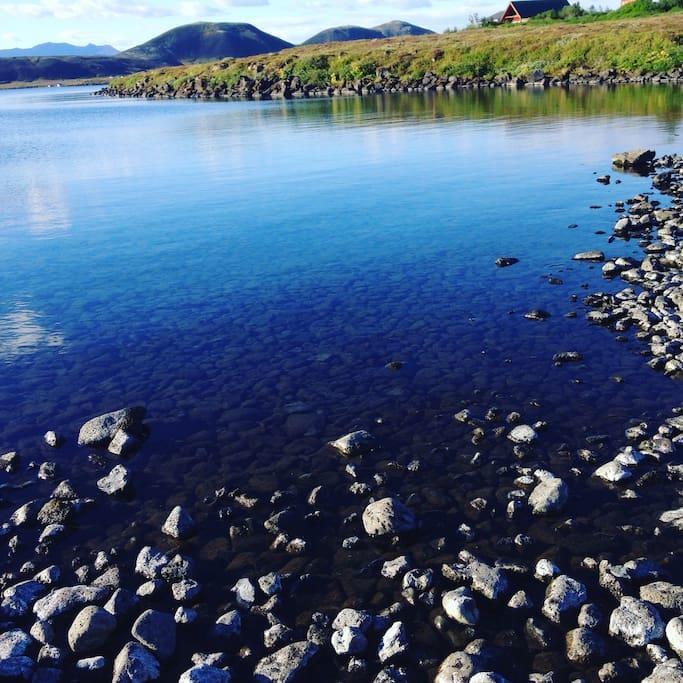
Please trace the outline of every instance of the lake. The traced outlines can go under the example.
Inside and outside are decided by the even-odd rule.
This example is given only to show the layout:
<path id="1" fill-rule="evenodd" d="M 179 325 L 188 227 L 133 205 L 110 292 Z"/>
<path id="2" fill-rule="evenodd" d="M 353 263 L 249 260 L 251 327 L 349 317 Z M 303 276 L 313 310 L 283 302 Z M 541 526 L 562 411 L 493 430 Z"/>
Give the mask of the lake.
<path id="1" fill-rule="evenodd" d="M 614 452 L 632 421 L 658 425 L 681 400 L 681 384 L 649 369 L 633 338 L 620 344 L 608 330 L 587 324 L 581 298 L 591 291 L 614 291 L 624 285 L 603 280 L 599 266 L 571 261 L 573 253 L 597 248 L 610 255 L 639 255 L 638 243 L 609 242 L 616 202 L 650 189 L 649 179 L 610 170 L 612 153 L 645 146 L 662 153 L 682 152 L 683 99 L 679 88 L 655 86 L 619 89 L 490 91 L 283 102 L 134 101 L 97 98 L 89 88 L 0 91 L 0 416 L 2 452 L 17 450 L 25 461 L 56 460 L 58 481 L 66 477 L 98 504 L 82 515 L 67 542 L 54 545 L 52 562 L 107 546 L 165 545 L 158 531 L 171 506 L 183 504 L 202 524 L 184 549 L 198 559 L 200 577 L 213 603 L 228 602 L 236 579 L 276 570 L 314 576 L 290 615 L 360 603 L 381 609 L 400 597 L 400 586 L 355 573 L 364 563 L 393 554 L 362 539 L 358 550 L 342 549 L 339 539 L 363 534 L 359 522 L 346 516 L 361 512 L 369 495 L 344 493 L 353 480 L 325 443 L 355 429 L 369 429 L 382 445 L 378 456 L 359 465 L 359 480 L 371 484 L 379 463 L 421 461 L 415 477 L 389 469 L 390 490 L 415 499 L 415 506 L 439 533 L 412 539 L 406 549 L 437 569 L 463 546 L 491 561 L 505 553 L 500 538 L 528 532 L 538 545 L 512 554 L 530 560 L 546 552 L 569 572 L 579 556 L 604 553 L 616 561 L 641 556 L 672 560 L 671 540 L 617 530 L 616 520 L 648 526 L 671 500 L 670 492 L 633 501 L 625 518 L 622 503 L 600 485 L 585 482 L 585 499 L 571 499 L 579 530 L 556 533 L 553 518 L 509 529 L 490 512 L 491 502 L 505 518 L 497 465 L 510 462 L 510 445 L 488 440 L 476 446 L 452 415 L 467 406 L 480 417 L 494 405 L 502 416 L 517 410 L 525 422 L 548 421 L 542 445 L 556 472 L 572 477 L 561 447 L 585 448 L 587 435 L 601 434 Z M 295 557 L 271 549 L 264 529 L 232 542 L 226 530 L 255 515 L 232 504 L 232 512 L 217 516 L 213 491 L 239 489 L 261 498 L 260 515 L 283 507 L 268 502 L 274 490 L 295 488 L 282 498 L 297 506 L 318 483 L 343 493 L 327 511 L 306 552 Z M 98 494 L 95 483 L 104 465 L 74 443 L 84 419 L 134 403 L 145 404 L 150 437 L 129 461 L 135 495 L 113 500 Z M 412 634 L 421 658 L 439 661 L 466 636 L 438 633 L 424 616 Z M 567 664 L 529 654 L 518 660 L 521 669 L 568 671 Z M 435 536 L 451 536 L 463 521 L 475 528 L 476 540 L 434 547 Z M 49 428 L 66 437 L 55 455 L 40 441 Z M 555 352 L 581 351 L 583 362 L 554 367 Z M 477 496 L 491 501 L 486 515 L 471 515 L 467 502 Z M 2 561 L 4 570 L 31 556 L 31 544 Z M 188 636 L 177 672 L 186 668 L 197 641 Z M 484 629 L 488 638 L 514 625 L 503 620 Z M 475 473 L 468 462 L 480 450 L 487 465 Z M 543 322 L 523 318 L 531 308 L 550 313 Z M 30 489 L 46 497 L 56 484 L 47 480 Z M 501 255 L 520 259 L 512 268 L 495 267 Z M 329 675 L 340 666 L 327 658 L 318 667 Z M 6 496 L 16 506 L 26 494 L 14 490 Z M 612 173 L 611 185 L 595 182 L 602 173 Z"/>

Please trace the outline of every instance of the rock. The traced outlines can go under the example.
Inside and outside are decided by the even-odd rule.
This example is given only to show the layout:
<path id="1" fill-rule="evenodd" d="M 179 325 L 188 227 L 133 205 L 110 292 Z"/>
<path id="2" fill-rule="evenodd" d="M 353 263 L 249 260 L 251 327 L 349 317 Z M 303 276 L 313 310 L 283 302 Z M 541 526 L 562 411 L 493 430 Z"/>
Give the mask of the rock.
<path id="1" fill-rule="evenodd" d="M 201 591 L 201 587 L 199 583 L 192 579 L 184 579 L 171 585 L 171 591 L 174 599 L 179 602 L 185 602 L 193 600 L 198 596 Z"/>
<path id="2" fill-rule="evenodd" d="M 241 618 L 239 612 L 232 610 L 220 616 L 216 621 L 213 628 L 213 634 L 221 638 L 233 638 L 239 636 L 241 629 Z"/>
<path id="3" fill-rule="evenodd" d="M 260 660 L 256 666 L 254 673 L 255 683 L 291 683 L 299 678 L 307 665 L 317 652 L 318 646 L 306 641 L 302 641 L 291 644 Z"/>
<path id="4" fill-rule="evenodd" d="M 15 471 L 19 463 L 19 457 L 17 453 L 13 451 L 0 455 L 0 470 L 5 472 L 10 473 Z"/>
<path id="5" fill-rule="evenodd" d="M 545 600 L 542 609 L 542 613 L 552 622 L 559 623 L 564 613 L 571 610 L 577 609 L 586 601 L 587 593 L 585 586 L 581 583 L 565 575 L 560 575 L 551 582 L 546 591 Z"/>
<path id="6" fill-rule="evenodd" d="M 610 635 L 619 638 L 632 647 L 643 647 L 652 641 L 661 638 L 665 632 L 664 624 L 656 608 L 648 603 L 629 596 L 621 597 L 620 606 L 613 611 L 610 617 L 609 628 Z"/>
<path id="7" fill-rule="evenodd" d="M 23 631 L 19 629 L 12 629 L 0 633 L 0 661 L 7 660 L 11 658 L 23 656 L 31 645 L 32 641 L 31 637 Z"/>
<path id="8" fill-rule="evenodd" d="M 141 549 L 136 559 L 135 572 L 149 579 L 154 579 L 159 577 L 163 568 L 169 563 L 169 558 L 163 553 L 154 549 L 149 546 L 146 546 Z"/>
<path id="9" fill-rule="evenodd" d="M 683 587 L 663 581 L 657 581 L 640 587 L 640 599 L 669 610 L 675 610 L 683 613 Z"/>
<path id="10" fill-rule="evenodd" d="M 655 158 L 656 154 L 655 150 L 645 149 L 638 149 L 630 151 L 618 153 L 613 156 L 612 163 L 615 167 L 625 169 L 648 170 Z"/>
<path id="11" fill-rule="evenodd" d="M 97 488 L 108 495 L 115 495 L 124 492 L 128 485 L 130 474 L 128 469 L 122 465 L 116 465 L 108 475 L 98 480 L 97 483 Z"/>
<path id="12" fill-rule="evenodd" d="M 259 578 L 258 581 L 259 586 L 265 595 L 270 596 L 278 594 L 282 589 L 281 576 L 274 572 L 272 572 Z"/>
<path id="13" fill-rule="evenodd" d="M 371 449 L 374 444 L 374 438 L 371 434 L 364 430 L 360 430 L 345 435 L 336 440 L 329 443 L 330 446 L 338 451 L 343 455 L 347 457 L 351 457 L 362 454 Z"/>
<path id="14" fill-rule="evenodd" d="M 578 261 L 598 261 L 600 262 L 605 260 L 605 256 L 603 252 L 595 250 L 593 251 L 589 251 L 576 253 L 572 258 Z"/>
<path id="15" fill-rule="evenodd" d="M 195 524 L 191 516 L 180 506 L 175 506 L 168 516 L 162 527 L 163 533 L 177 539 L 185 538 L 193 532 Z"/>
<path id="16" fill-rule="evenodd" d="M 551 317 L 550 313 L 544 310 L 540 309 L 534 309 L 524 314 L 524 318 L 529 320 L 536 321 L 542 321 L 547 319 Z"/>
<path id="17" fill-rule="evenodd" d="M 11 586 L 3 591 L 0 606 L 0 614 L 10 617 L 15 617 L 22 616 L 28 612 L 31 606 L 39 597 L 45 593 L 47 589 L 45 585 L 35 580 L 29 580 Z"/>
<path id="18" fill-rule="evenodd" d="M 683 683 L 683 664 L 678 660 L 672 658 L 656 665 L 650 676 L 643 679 L 641 683 Z"/>
<path id="19" fill-rule="evenodd" d="M 112 679 L 112 683 L 145 683 L 145 682 L 159 679 L 160 675 L 160 668 L 157 659 L 147 650 L 138 643 L 134 642 L 128 642 L 122 649 L 117 656 L 114 662 Z"/>
<path id="20" fill-rule="evenodd" d="M 535 430 L 531 426 L 522 424 L 515 427 L 512 430 L 508 435 L 508 439 L 517 444 L 529 444 L 537 440 L 538 436 Z"/>
<path id="21" fill-rule="evenodd" d="M 603 616 L 598 606 L 592 603 L 587 603 L 582 606 L 579 613 L 578 620 L 579 626 L 587 628 L 595 628 L 601 624 L 603 619 Z"/>
<path id="22" fill-rule="evenodd" d="M 222 669 L 204 664 L 194 666 L 181 674 L 178 683 L 230 683 L 231 677 L 229 673 Z"/>
<path id="23" fill-rule="evenodd" d="M 660 515 L 659 520 L 663 523 L 671 526 L 680 531 L 683 531 L 683 507 L 677 509 L 664 512 Z"/>
<path id="24" fill-rule="evenodd" d="M 605 481 L 613 483 L 629 479 L 632 475 L 631 471 L 621 463 L 615 460 L 613 460 L 606 463 L 595 470 L 594 475 L 595 476 Z"/>
<path id="25" fill-rule="evenodd" d="M 454 652 L 444 659 L 439 666 L 433 683 L 468 683 L 473 676 L 480 671 L 481 666 L 477 657 L 463 652 Z"/>
<path id="26" fill-rule="evenodd" d="M 232 588 L 231 591 L 235 593 L 238 604 L 245 607 L 249 607 L 254 604 L 256 597 L 256 589 L 252 582 L 247 578 L 240 578 Z"/>
<path id="27" fill-rule="evenodd" d="M 541 581 L 545 581 L 551 579 L 560 574 L 560 569 L 555 563 L 548 559 L 544 558 L 538 561 L 535 567 L 534 574 L 535 578 Z"/>
<path id="28" fill-rule="evenodd" d="M 499 268 L 508 267 L 518 263 L 519 259 L 512 257 L 498 257 L 495 262 L 496 266 L 501 267 Z"/>
<path id="29" fill-rule="evenodd" d="M 555 512 L 559 512 L 564 506 L 568 499 L 568 488 L 564 481 L 559 478 L 554 477 L 543 479 L 533 490 L 530 495 L 528 501 L 534 515 L 542 515 Z"/>
<path id="30" fill-rule="evenodd" d="M 162 659 L 168 659 L 176 649 L 176 624 L 172 615 L 155 610 L 148 609 L 140 615 L 133 625 L 131 633 L 138 641 Z"/>
<path id="31" fill-rule="evenodd" d="M 404 576 L 402 582 L 403 589 L 407 589 L 411 588 L 420 592 L 426 591 L 431 587 L 433 579 L 433 569 L 414 569 L 407 572 Z"/>
<path id="32" fill-rule="evenodd" d="M 80 586 L 74 586 L 55 589 L 46 596 L 40 599 L 35 603 L 33 611 L 40 620 L 49 620 L 89 603 L 98 602 L 106 597 L 109 593 L 110 589 L 106 587 Z"/>
<path id="33" fill-rule="evenodd" d="M 190 624 L 195 622 L 199 616 L 197 611 L 193 609 L 183 606 L 179 606 L 174 614 L 174 619 L 177 624 Z"/>
<path id="34" fill-rule="evenodd" d="M 365 531 L 369 536 L 394 535 L 413 530 L 416 526 L 416 520 L 414 514 L 402 502 L 395 498 L 385 498 L 369 504 L 365 509 L 362 516 L 362 520 Z"/>
<path id="35" fill-rule="evenodd" d="M 42 644 L 47 644 L 53 642 L 55 638 L 55 632 L 50 622 L 38 620 L 31 626 L 30 634 L 33 639 Z"/>
<path id="36" fill-rule="evenodd" d="M 95 657 L 86 658 L 78 660 L 75 665 L 75 668 L 80 671 L 86 671 L 91 672 L 100 671 L 104 669 L 106 665 L 106 661 L 104 657 L 100 656 L 93 656 Z"/>
<path id="37" fill-rule="evenodd" d="M 528 610 L 533 607 L 533 601 L 525 591 L 521 590 L 515 593 L 510 599 L 507 604 L 508 607 L 513 609 Z"/>
<path id="38" fill-rule="evenodd" d="M 365 633 L 371 626 L 373 622 L 373 618 L 370 612 L 348 608 L 343 608 L 337 615 L 332 624 L 333 630 L 341 630 L 347 627 L 355 628 Z"/>
<path id="39" fill-rule="evenodd" d="M 27 656 L 17 656 L 6 659 L 0 659 L 0 679 L 11 679 L 15 680 L 20 679 L 26 680 L 31 679 L 35 665 L 32 659 Z"/>
<path id="40" fill-rule="evenodd" d="M 393 560 L 384 561 L 381 571 L 381 573 L 385 578 L 394 579 L 403 574 L 410 569 L 410 559 L 405 555 L 397 557 Z"/>
<path id="41" fill-rule="evenodd" d="M 566 636 L 566 654 L 569 661 L 580 664 L 586 664 L 597 659 L 604 656 L 606 650 L 604 642 L 600 636 L 589 628 L 580 627 L 569 631 Z"/>
<path id="42" fill-rule="evenodd" d="M 407 672 L 405 668 L 391 665 L 382 669 L 373 680 L 373 683 L 408 683 L 409 680 Z"/>
<path id="43" fill-rule="evenodd" d="M 360 629 L 348 626 L 344 626 L 341 630 L 335 630 L 332 635 L 331 640 L 332 647 L 337 655 L 344 656 L 359 654 L 363 653 L 367 648 L 368 643 L 366 637 Z"/>
<path id="44" fill-rule="evenodd" d="M 78 442 L 78 446 L 98 446 L 110 441 L 119 429 L 125 429 L 133 423 L 135 414 L 134 408 L 125 408 L 124 409 L 104 414 L 91 419 L 82 426 L 79 433 Z"/>
<path id="45" fill-rule="evenodd" d="M 115 617 L 123 617 L 133 611 L 139 602 L 138 597 L 129 590 L 118 588 L 104 605 L 104 609 Z"/>
<path id="46" fill-rule="evenodd" d="M 58 446 L 59 440 L 57 435 L 55 431 L 47 431 L 44 436 L 44 440 L 47 445 L 53 448 L 55 448 Z"/>
<path id="47" fill-rule="evenodd" d="M 671 619 L 666 626 L 665 633 L 670 646 L 679 657 L 683 657 L 683 620 L 680 616 Z"/>
<path id="48" fill-rule="evenodd" d="M 72 623 L 68 631 L 68 643 L 73 652 L 77 654 L 95 650 L 102 646 L 117 627 L 116 618 L 109 612 L 99 607 L 89 606 L 80 611 Z"/>
<path id="49" fill-rule="evenodd" d="M 402 622 L 396 620 L 382 636 L 378 651 L 378 655 L 381 662 L 384 663 L 395 657 L 399 656 L 407 652 L 409 646 L 405 627 Z"/>
<path id="50" fill-rule="evenodd" d="M 559 365 L 576 362 L 580 362 L 583 358 L 582 354 L 576 351 L 568 351 L 554 354 L 553 358 L 553 362 L 557 365 Z"/>
<path id="51" fill-rule="evenodd" d="M 473 590 L 483 595 L 490 600 L 495 600 L 502 596 L 508 589 L 508 581 L 505 575 L 501 569 L 490 566 L 482 562 L 476 560 L 469 563 L 465 568 L 465 573 L 471 581 Z"/>
<path id="52" fill-rule="evenodd" d="M 108 451 L 113 454 L 119 456 L 125 456 L 132 452 L 137 447 L 137 440 L 129 434 L 124 429 L 118 429 L 114 435 L 108 447 Z"/>
<path id="53" fill-rule="evenodd" d="M 442 597 L 442 606 L 447 615 L 452 619 L 461 624 L 472 626 L 476 625 L 479 619 L 479 611 L 475 601 L 468 588 L 460 588 L 455 590 L 444 593 Z"/>
<path id="54" fill-rule="evenodd" d="M 280 648 L 290 642 L 293 639 L 294 631 L 283 623 L 277 623 L 264 631 L 263 638 L 265 647 L 268 649 Z"/>

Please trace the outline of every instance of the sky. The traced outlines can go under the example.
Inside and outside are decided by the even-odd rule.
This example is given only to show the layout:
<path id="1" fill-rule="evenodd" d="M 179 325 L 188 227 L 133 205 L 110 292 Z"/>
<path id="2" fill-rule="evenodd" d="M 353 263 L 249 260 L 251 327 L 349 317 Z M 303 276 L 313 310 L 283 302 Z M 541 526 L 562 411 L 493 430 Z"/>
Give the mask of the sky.
<path id="1" fill-rule="evenodd" d="M 372 26 L 394 19 L 402 19 L 440 32 L 448 28 L 465 26 L 470 16 L 476 13 L 484 17 L 504 8 L 507 0 L 348 0 L 0 0 L 0 48 L 29 47 L 42 42 L 59 42 L 109 44 L 121 50 L 134 46 L 176 26 L 197 21 L 247 22 L 296 44 L 329 26 L 349 24 Z M 618 0 L 602 0 L 601 5 L 614 7 L 618 5 Z"/>

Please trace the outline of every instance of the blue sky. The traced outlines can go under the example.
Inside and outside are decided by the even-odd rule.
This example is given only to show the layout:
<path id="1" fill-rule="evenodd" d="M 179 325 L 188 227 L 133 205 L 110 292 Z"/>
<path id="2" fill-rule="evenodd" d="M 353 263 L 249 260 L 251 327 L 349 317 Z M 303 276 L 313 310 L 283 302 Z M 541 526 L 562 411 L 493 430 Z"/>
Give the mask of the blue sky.
<path id="1" fill-rule="evenodd" d="M 439 31 L 455 26 L 463 27 L 472 13 L 489 14 L 504 8 L 505 0 L 357 0 L 0 0 L 0 48 L 25 47 L 48 41 L 64 41 L 82 44 L 89 42 L 111 44 L 120 49 L 131 47 L 177 25 L 203 20 L 248 22 L 292 42 L 300 42 L 323 28 L 344 24 L 371 26 L 393 19 L 403 19 Z M 618 0 L 603 0 L 602 5 L 618 6 Z"/>

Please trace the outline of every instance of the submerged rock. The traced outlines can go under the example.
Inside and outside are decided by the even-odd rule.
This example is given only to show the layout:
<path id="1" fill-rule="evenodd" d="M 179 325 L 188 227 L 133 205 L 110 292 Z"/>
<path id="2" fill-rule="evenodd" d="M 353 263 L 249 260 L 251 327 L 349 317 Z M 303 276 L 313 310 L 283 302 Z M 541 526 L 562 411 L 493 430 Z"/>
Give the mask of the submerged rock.
<path id="1" fill-rule="evenodd" d="M 125 429 L 134 422 L 136 414 L 136 410 L 132 408 L 126 408 L 115 411 L 98 416 L 88 421 L 81 427 L 78 438 L 78 446 L 98 446 L 110 441 L 115 435 L 118 430 Z"/>
<path id="2" fill-rule="evenodd" d="M 97 488 L 108 495 L 115 495 L 124 492 L 128 486 L 130 474 L 127 468 L 122 465 L 116 465 L 108 475 L 102 478 L 97 481 Z"/>
<path id="3" fill-rule="evenodd" d="M 538 434 L 536 432 L 531 426 L 522 424 L 523 425 L 518 425 L 512 429 L 507 438 L 514 443 L 519 444 L 529 444 L 533 442 L 538 438 Z"/>
<path id="4" fill-rule="evenodd" d="M 544 479 L 534 488 L 529 497 L 528 502 L 534 515 L 542 515 L 560 511 L 567 502 L 569 493 L 567 485 L 562 479 L 555 477 L 549 477 Z"/>
<path id="5" fill-rule="evenodd" d="M 168 516 L 162 527 L 163 533 L 177 539 L 185 538 L 193 532 L 195 525 L 191 516 L 180 506 L 175 506 Z"/>
<path id="6" fill-rule="evenodd" d="M 345 435 L 334 441 L 330 442 L 330 446 L 338 451 L 346 457 L 350 457 L 362 454 L 374 446 L 374 437 L 368 432 L 364 430 L 360 430 Z"/>

